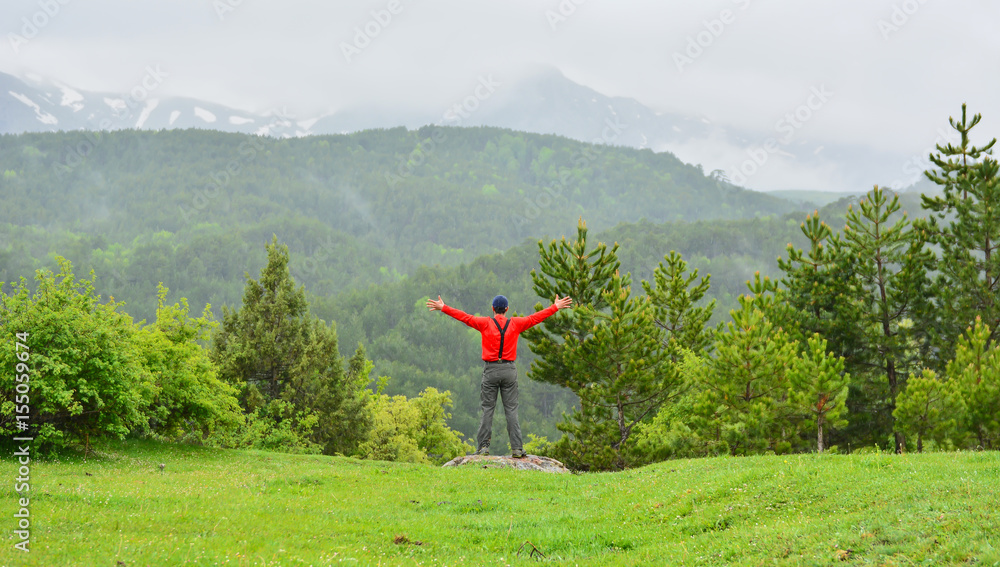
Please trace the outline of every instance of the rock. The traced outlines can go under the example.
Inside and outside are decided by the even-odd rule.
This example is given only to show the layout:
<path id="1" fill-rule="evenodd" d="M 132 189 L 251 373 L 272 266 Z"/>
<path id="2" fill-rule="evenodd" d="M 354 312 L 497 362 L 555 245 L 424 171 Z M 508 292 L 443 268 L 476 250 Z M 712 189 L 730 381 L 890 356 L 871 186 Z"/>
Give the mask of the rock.
<path id="1" fill-rule="evenodd" d="M 533 455 L 529 455 L 524 458 L 516 458 L 509 456 L 496 456 L 468 455 L 458 457 L 442 465 L 445 467 L 471 465 L 483 468 L 511 468 L 519 470 L 534 470 L 552 473 L 566 473 L 570 472 L 562 463 L 554 459 Z"/>

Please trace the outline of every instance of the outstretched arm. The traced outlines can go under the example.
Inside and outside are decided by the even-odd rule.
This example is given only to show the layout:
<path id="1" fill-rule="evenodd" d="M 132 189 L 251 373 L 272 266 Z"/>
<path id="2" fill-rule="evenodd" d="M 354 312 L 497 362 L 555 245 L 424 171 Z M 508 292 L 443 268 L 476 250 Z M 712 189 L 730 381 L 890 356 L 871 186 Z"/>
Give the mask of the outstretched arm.
<path id="1" fill-rule="evenodd" d="M 530 328 L 541 322 L 559 310 L 569 307 L 572 303 L 571 298 L 567 297 L 561 298 L 557 295 L 552 306 L 524 318 L 522 330 Z"/>
<path id="2" fill-rule="evenodd" d="M 447 315 L 475 329 L 480 330 L 484 325 L 483 321 L 488 320 L 485 318 L 478 318 L 462 311 L 445 305 L 445 304 L 439 295 L 437 300 L 429 299 L 426 304 L 430 311 L 441 311 Z"/>

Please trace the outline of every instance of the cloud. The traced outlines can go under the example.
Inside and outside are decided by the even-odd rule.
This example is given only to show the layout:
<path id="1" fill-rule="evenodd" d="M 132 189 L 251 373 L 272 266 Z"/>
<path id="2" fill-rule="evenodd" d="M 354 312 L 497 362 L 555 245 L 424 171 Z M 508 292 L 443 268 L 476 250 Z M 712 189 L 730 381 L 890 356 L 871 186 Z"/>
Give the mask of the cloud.
<path id="1" fill-rule="evenodd" d="M 965 101 L 985 118 L 978 132 L 1000 132 L 1000 74 L 1000 37 L 993 28 L 1000 17 L 999 4 L 972 0 L 812 0 L 718 0 L 686 3 L 657 0 L 513 0 L 502 2 L 469 2 L 465 0 L 367 0 L 362 2 L 217 0 L 174 0 L 154 3 L 119 0 L 68 1 L 37 35 L 15 53 L 8 45 L 0 47 L 0 70 L 17 73 L 33 71 L 80 89 L 112 92 L 133 86 L 147 65 L 159 64 L 171 75 L 157 96 L 188 96 L 252 111 L 284 106 L 301 118 L 364 104 L 409 109 L 443 108 L 467 91 L 479 75 L 491 73 L 511 82 L 541 66 L 557 66 L 572 79 L 608 95 L 633 97 L 656 111 L 698 116 L 748 132 L 768 132 L 817 85 L 825 85 L 837 95 L 800 133 L 815 145 L 864 144 L 879 152 L 922 152 Z M 41 9 L 35 0 L 14 0 L 0 5 L 0 19 L 11 34 Z M 343 43 L 353 44 L 359 30 L 378 31 L 351 61 L 344 57 Z M 680 72 L 673 58 L 701 36 L 701 52 Z"/>

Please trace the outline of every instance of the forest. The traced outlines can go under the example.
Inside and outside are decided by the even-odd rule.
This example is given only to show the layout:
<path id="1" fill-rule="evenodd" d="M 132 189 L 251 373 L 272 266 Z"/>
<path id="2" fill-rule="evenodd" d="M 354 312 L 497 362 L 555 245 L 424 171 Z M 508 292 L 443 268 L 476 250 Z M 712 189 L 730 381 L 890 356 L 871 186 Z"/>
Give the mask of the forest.
<path id="1" fill-rule="evenodd" d="M 598 231 L 622 222 L 757 218 L 792 212 L 795 208 L 789 201 L 734 187 L 664 153 L 574 142 L 566 139 L 491 128 L 428 127 L 420 130 L 372 130 L 349 135 L 280 139 L 205 131 L 116 132 L 0 135 L 1 192 L 0 231 L 7 245 L 0 266 L 0 281 L 12 281 L 42 266 L 55 270 L 54 253 L 70 259 L 81 270 L 95 269 L 107 294 L 129 298 L 133 316 L 151 319 L 155 310 L 154 290 L 159 281 L 183 292 L 193 303 L 236 304 L 240 299 L 243 273 L 263 267 L 263 246 L 276 233 L 292 252 L 292 273 L 314 294 L 325 295 L 398 279 L 421 266 L 453 266 L 539 238 L 554 237 L 571 230 L 581 215 Z"/>
<path id="2" fill-rule="evenodd" d="M 677 457 L 823 451 L 996 449 L 1000 438 L 1000 358 L 994 345 L 998 323 L 997 166 L 990 143 L 976 147 L 969 134 L 981 118 L 962 111 L 959 146 L 939 147 L 927 176 L 936 192 L 894 194 L 881 188 L 807 212 L 788 201 L 741 189 L 665 154 L 489 128 L 400 129 L 285 140 L 196 131 L 31 134 L 0 137 L 3 248 L 0 252 L 3 330 L 0 366 L 16 368 L 19 342 L 32 353 L 33 366 L 3 378 L 0 429 L 9 434 L 17 427 L 19 383 L 31 383 L 30 421 L 47 444 L 83 446 L 102 436 L 146 436 L 224 447 L 251 447 L 437 463 L 465 452 L 478 420 L 478 337 L 462 326 L 426 311 L 422 302 L 432 295 L 468 312 L 485 312 L 493 295 L 503 292 L 518 315 L 545 307 L 556 294 L 573 296 L 576 306 L 525 334 L 520 359 L 522 429 L 531 436 L 528 451 L 554 456 L 577 470 L 615 470 Z M 504 427 L 495 423 L 495 443 L 505 443 Z"/>

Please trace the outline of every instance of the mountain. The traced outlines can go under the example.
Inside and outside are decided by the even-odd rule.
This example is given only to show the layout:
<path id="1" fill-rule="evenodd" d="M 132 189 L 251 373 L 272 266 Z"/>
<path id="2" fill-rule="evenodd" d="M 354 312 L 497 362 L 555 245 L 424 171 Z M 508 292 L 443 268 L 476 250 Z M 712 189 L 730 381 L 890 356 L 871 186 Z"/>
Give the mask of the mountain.
<path id="1" fill-rule="evenodd" d="M 142 129 L 149 130 L 195 128 L 268 135 L 303 135 L 309 132 L 299 128 L 292 120 L 276 110 L 257 114 L 240 111 L 214 103 L 184 98 L 162 98 L 156 96 L 156 88 L 162 80 L 159 70 L 150 65 L 136 87 L 131 93 L 97 93 L 77 90 L 67 85 L 54 81 L 22 79 L 0 72 L 0 133 L 49 132 L 57 131 Z"/>
<path id="2" fill-rule="evenodd" d="M 405 112 L 372 105 L 346 109 L 317 120 L 310 130 L 316 133 L 345 133 L 366 127 L 389 127 L 401 125 L 413 128 L 428 124 L 455 126 L 492 126 L 533 133 L 557 135 L 580 141 L 625 146 L 642 149 L 708 134 L 709 128 L 705 120 L 677 115 L 659 115 L 634 99 L 606 96 L 570 80 L 557 70 L 547 69 L 512 84 L 499 83 L 490 76 L 481 76 L 474 93 L 465 99 L 424 112 Z"/>
<path id="3" fill-rule="evenodd" d="M 401 125 L 414 128 L 427 124 L 463 126 L 493 126 L 528 132 L 557 135 L 581 141 L 609 144 L 672 153 L 687 163 L 700 164 L 708 171 L 715 170 L 735 184 L 760 190 L 801 189 L 823 192 L 865 193 L 876 183 L 900 188 L 914 181 L 900 172 L 885 180 L 887 165 L 904 163 L 908 156 L 880 151 L 858 144 L 840 144 L 820 143 L 804 135 L 805 124 L 784 121 L 770 131 L 752 131 L 714 122 L 704 117 L 656 112 L 632 98 L 606 96 L 588 87 L 573 82 L 556 69 L 545 69 L 511 84 L 497 84 L 490 76 L 482 77 L 474 96 L 422 112 L 375 105 L 352 107 L 318 119 L 309 129 L 316 133 L 342 133 L 370 127 L 389 127 Z M 832 93 L 816 88 L 818 95 L 833 97 Z M 806 92 L 806 100 L 816 93 Z"/>
<path id="4" fill-rule="evenodd" d="M 633 99 L 605 96 L 571 81 L 556 70 L 547 70 L 511 85 L 498 84 L 489 76 L 480 79 L 482 97 L 474 103 L 461 102 L 435 109 L 416 111 L 374 105 L 350 108 L 328 115 L 298 120 L 277 110 L 254 114 L 209 102 L 190 99 L 156 97 L 160 71 L 149 66 L 141 85 L 130 94 L 93 93 L 79 90 L 55 81 L 27 80 L 0 72 L 0 124 L 0 133 L 137 128 L 150 130 L 198 128 L 224 131 L 283 136 L 339 134 L 371 129 L 404 126 L 413 129 L 430 124 L 449 126 L 493 126 L 528 132 L 557 135 L 581 141 L 644 148 L 706 135 L 709 131 L 706 121 L 677 115 L 659 115 Z"/>
<path id="5" fill-rule="evenodd" d="M 687 163 L 696 163 L 739 186 L 768 190 L 784 189 L 864 193 L 876 184 L 901 188 L 917 180 L 909 164 L 914 158 L 900 153 L 876 151 L 862 144 L 829 144 L 813 140 L 789 122 L 778 121 L 772 131 L 751 131 L 713 122 L 704 117 L 657 112 L 631 98 L 606 96 L 588 87 L 573 82 L 556 69 L 546 69 L 508 84 L 483 75 L 468 98 L 415 109 L 375 103 L 342 109 L 327 115 L 301 117 L 279 108 L 253 114 L 204 101 L 156 96 L 160 71 L 150 66 L 139 86 L 130 93 L 87 93 L 56 82 L 0 74 L 0 133 L 138 128 L 151 130 L 197 128 L 285 137 L 347 133 L 376 128 L 440 126 L 493 126 L 527 132 L 558 135 L 575 140 L 673 153 Z M 818 87 L 804 96 L 834 96 Z"/>

